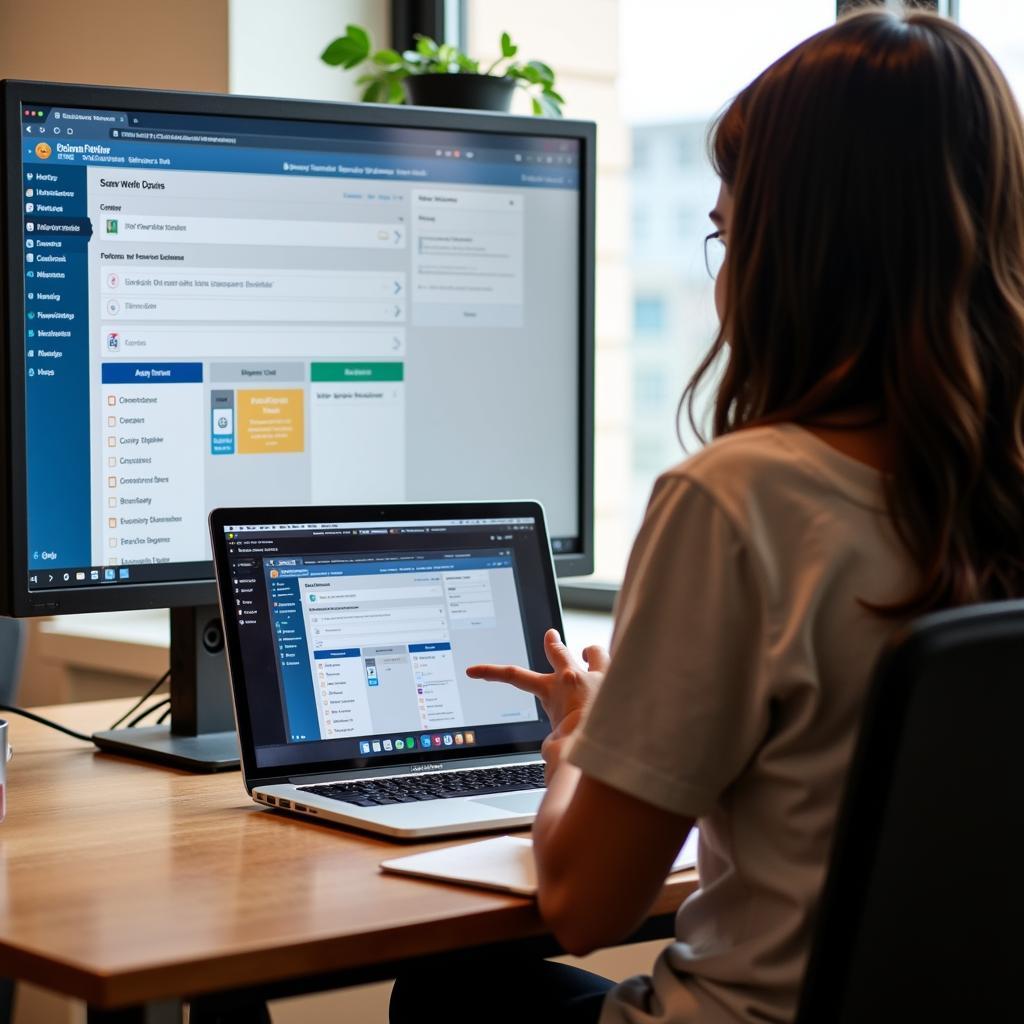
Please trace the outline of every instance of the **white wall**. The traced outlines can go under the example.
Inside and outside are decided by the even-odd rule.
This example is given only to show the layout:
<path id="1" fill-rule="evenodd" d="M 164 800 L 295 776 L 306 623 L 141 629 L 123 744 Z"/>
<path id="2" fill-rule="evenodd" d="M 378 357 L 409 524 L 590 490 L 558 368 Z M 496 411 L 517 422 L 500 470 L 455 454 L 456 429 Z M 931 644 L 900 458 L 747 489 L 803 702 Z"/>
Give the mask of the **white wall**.
<path id="1" fill-rule="evenodd" d="M 318 59 L 326 45 L 345 31 L 346 24 L 355 23 L 368 29 L 375 48 L 390 46 L 390 4 L 383 0 L 228 0 L 229 92 L 239 94 L 339 101 L 357 101 L 360 93 L 354 83 L 357 73 L 327 66 Z"/>

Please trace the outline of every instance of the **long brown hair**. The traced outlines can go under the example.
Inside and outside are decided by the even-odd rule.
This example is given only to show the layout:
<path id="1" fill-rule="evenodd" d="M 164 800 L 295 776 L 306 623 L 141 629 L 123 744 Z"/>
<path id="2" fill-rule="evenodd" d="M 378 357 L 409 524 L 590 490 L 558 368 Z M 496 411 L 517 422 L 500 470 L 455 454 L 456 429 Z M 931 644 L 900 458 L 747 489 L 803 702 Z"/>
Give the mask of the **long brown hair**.
<path id="1" fill-rule="evenodd" d="M 683 396 L 695 429 L 694 397 L 697 387 L 725 362 L 713 414 L 713 435 L 781 421 L 811 424 L 840 410 L 869 409 L 883 422 L 892 457 L 885 498 L 896 529 L 921 574 L 919 588 L 886 613 L 907 614 L 982 600 L 1024 595 L 1024 125 L 1006 80 L 986 50 L 970 34 L 937 15 L 876 10 L 855 13 L 801 44 L 766 70 L 732 102 L 711 136 L 713 163 L 735 198 L 725 267 L 725 309 L 720 332 Z"/>

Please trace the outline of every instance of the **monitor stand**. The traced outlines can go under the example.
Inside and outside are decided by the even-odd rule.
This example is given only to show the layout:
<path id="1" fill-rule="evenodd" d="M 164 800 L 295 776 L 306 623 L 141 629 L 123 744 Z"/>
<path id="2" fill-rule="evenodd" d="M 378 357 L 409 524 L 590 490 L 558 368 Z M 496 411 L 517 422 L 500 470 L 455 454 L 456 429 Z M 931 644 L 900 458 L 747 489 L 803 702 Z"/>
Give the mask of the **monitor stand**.
<path id="1" fill-rule="evenodd" d="M 234 722 L 220 614 L 217 605 L 171 609 L 170 676 L 171 724 L 109 730 L 93 733 L 93 742 L 105 752 L 158 763 L 194 772 L 220 771 L 239 768 L 238 742 Z"/>

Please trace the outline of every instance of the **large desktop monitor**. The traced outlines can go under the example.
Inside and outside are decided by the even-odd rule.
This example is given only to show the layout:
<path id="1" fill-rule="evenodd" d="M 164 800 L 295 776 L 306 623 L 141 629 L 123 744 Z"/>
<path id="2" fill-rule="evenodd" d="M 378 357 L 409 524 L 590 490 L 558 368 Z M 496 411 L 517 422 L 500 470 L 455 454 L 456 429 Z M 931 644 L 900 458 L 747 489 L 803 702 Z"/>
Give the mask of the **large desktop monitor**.
<path id="1" fill-rule="evenodd" d="M 594 126 L 586 123 L 424 109 L 314 103 L 6 81 L 3 85 L 3 376 L 0 612 L 17 616 L 154 607 L 192 609 L 215 602 L 206 518 L 211 507 L 526 498 L 545 504 L 557 571 L 575 575 L 592 571 L 592 455 Z M 208 614 L 189 620 L 171 617 L 180 684 L 196 649 L 216 647 Z M 207 731 L 183 697 L 177 701 L 175 732 Z"/>

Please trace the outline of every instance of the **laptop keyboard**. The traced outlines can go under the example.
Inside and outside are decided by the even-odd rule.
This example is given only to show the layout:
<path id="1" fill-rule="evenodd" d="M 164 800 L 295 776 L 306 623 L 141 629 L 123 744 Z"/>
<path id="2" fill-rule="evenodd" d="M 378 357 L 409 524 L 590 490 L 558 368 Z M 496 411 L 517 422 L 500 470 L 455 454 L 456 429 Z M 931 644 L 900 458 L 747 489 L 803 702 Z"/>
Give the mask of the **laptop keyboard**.
<path id="1" fill-rule="evenodd" d="M 461 797 L 471 797 L 544 788 L 544 763 L 504 766 L 493 768 L 322 784 L 302 787 L 303 791 L 362 807 Z"/>

